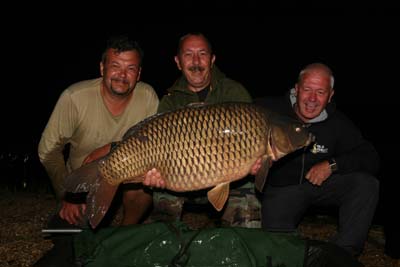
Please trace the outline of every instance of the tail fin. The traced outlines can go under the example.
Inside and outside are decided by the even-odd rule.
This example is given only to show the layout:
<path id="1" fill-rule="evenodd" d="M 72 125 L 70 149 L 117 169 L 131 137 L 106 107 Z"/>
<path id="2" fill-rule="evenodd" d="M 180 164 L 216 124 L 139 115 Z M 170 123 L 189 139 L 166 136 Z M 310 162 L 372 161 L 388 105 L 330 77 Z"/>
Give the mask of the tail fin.
<path id="1" fill-rule="evenodd" d="M 99 159 L 83 166 L 73 171 L 70 175 L 66 177 L 65 187 L 67 192 L 77 193 L 84 192 L 89 192 L 86 201 L 87 204 L 86 215 L 92 228 L 96 228 L 105 215 L 113 199 L 119 185 L 111 185 L 103 178 L 98 168 L 98 162 L 102 159 Z"/>
<path id="2" fill-rule="evenodd" d="M 110 206 L 116 192 L 118 188 L 118 185 L 112 185 L 107 182 L 101 175 L 99 175 L 92 190 L 91 189 L 87 197 L 87 208 L 86 213 L 90 224 L 92 228 L 96 228 L 101 221 L 105 215 Z"/>
<path id="3" fill-rule="evenodd" d="M 92 190 L 91 188 L 96 182 L 97 178 L 100 174 L 98 170 L 98 164 L 99 160 L 96 160 L 81 167 L 77 169 L 67 176 L 65 180 L 65 188 L 67 192 L 78 193 L 84 192 L 88 192 Z"/>

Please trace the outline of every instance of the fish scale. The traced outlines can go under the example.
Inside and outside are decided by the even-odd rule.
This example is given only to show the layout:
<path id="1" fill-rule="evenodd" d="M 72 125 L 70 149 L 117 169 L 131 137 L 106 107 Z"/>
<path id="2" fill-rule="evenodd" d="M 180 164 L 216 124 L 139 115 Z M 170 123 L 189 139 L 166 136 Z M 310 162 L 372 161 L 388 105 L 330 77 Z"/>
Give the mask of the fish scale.
<path id="1" fill-rule="evenodd" d="M 217 105 L 206 108 L 202 106 L 182 109 L 177 112 L 166 113 L 158 116 L 150 122 L 136 128 L 136 132 L 124 140 L 100 167 L 100 171 L 110 184 L 118 184 L 127 180 L 141 182 L 144 174 L 149 170 L 154 167 L 160 170 L 166 182 L 167 189 L 178 191 L 191 191 L 206 188 L 225 181 L 229 181 L 233 178 L 239 179 L 235 173 L 244 172 L 237 169 L 246 168 L 247 172 L 251 161 L 261 156 L 265 151 L 267 131 L 265 116 L 252 105 L 239 104 Z M 258 127 L 249 127 L 256 124 Z"/>

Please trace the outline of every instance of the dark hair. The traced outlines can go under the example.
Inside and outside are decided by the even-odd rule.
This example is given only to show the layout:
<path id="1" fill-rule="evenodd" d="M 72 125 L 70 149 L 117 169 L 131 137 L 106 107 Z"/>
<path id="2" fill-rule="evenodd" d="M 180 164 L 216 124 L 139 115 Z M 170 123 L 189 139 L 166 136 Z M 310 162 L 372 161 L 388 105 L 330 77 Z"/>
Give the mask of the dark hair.
<path id="1" fill-rule="evenodd" d="M 212 46 L 208 39 L 203 33 L 199 32 L 189 32 L 180 38 L 178 43 L 177 54 L 179 54 L 182 48 L 182 45 L 185 39 L 190 36 L 195 36 L 202 37 L 206 42 L 209 48 L 210 54 L 214 53 L 212 51 Z"/>
<path id="2" fill-rule="evenodd" d="M 130 39 L 128 35 L 117 35 L 119 36 L 114 36 L 109 38 L 107 42 L 107 46 L 102 55 L 102 60 L 103 64 L 105 64 L 107 57 L 107 51 L 110 49 L 114 49 L 119 53 L 127 51 L 137 51 L 139 55 L 140 59 L 140 66 L 143 60 L 144 54 L 144 53 L 138 42 L 134 40 Z"/>

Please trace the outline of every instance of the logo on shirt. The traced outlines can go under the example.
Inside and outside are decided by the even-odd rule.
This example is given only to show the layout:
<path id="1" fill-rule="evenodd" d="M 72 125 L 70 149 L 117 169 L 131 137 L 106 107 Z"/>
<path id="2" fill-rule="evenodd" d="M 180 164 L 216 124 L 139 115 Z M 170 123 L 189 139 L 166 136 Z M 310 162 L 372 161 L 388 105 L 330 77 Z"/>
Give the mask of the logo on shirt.
<path id="1" fill-rule="evenodd" d="M 314 154 L 323 153 L 328 153 L 328 147 L 327 149 L 324 145 L 320 145 L 316 143 L 314 143 L 314 144 L 310 151 Z"/>

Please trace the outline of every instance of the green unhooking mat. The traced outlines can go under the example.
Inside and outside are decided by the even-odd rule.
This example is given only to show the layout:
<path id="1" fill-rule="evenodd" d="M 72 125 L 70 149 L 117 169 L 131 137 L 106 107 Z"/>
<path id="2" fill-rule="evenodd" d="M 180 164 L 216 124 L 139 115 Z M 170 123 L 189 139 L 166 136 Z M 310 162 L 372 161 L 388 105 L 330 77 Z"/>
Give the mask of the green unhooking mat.
<path id="1" fill-rule="evenodd" d="M 305 240 L 293 234 L 266 232 L 260 229 L 238 228 L 210 228 L 199 230 L 191 230 L 183 223 L 168 224 L 164 223 L 154 223 L 142 225 L 104 228 L 95 233 L 89 230 L 85 230 L 74 237 L 74 266 L 99 267 L 112 267 L 145 266 L 170 267 L 185 266 L 189 267 L 210 266 L 251 267 L 255 266 L 272 267 L 356 267 L 363 266 L 345 250 L 333 244 L 327 242 L 314 240 Z"/>
<path id="2" fill-rule="evenodd" d="M 84 266 L 108 267 L 131 266 L 238 266 L 274 266 L 278 267 L 293 266 L 304 266 L 305 241 L 289 234 L 268 233 L 258 229 L 236 228 L 209 228 L 201 230 L 191 230 L 183 223 L 166 224 L 161 222 L 143 225 L 100 229 L 97 233 L 85 231 L 75 237 L 74 243 L 76 259 Z"/>

